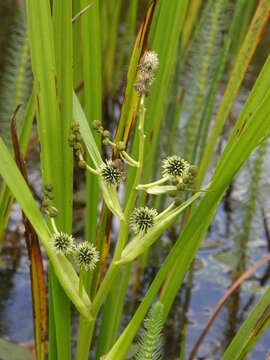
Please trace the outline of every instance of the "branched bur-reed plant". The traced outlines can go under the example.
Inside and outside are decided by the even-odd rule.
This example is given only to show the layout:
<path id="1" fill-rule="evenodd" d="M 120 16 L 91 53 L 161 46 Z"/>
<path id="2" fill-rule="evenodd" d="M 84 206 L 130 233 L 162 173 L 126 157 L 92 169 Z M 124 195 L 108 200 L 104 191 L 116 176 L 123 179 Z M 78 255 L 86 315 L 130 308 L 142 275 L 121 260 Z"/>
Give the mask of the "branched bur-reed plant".
<path id="1" fill-rule="evenodd" d="M 100 258 L 99 250 L 89 242 L 81 242 L 77 244 L 72 235 L 59 230 L 55 220 L 63 209 L 54 207 L 54 187 L 50 184 L 46 184 L 44 188 L 44 197 L 41 209 L 47 217 L 50 230 L 44 230 L 45 234 L 49 232 L 49 242 L 46 235 L 40 234 L 52 263 L 60 262 L 55 274 L 81 314 L 87 321 L 79 334 L 77 352 L 77 359 L 87 359 L 95 322 L 101 307 L 117 276 L 123 264 L 129 263 L 145 252 L 164 231 L 178 218 L 179 214 L 200 196 L 202 192 L 198 191 L 186 201 L 181 204 L 180 197 L 182 192 L 191 192 L 197 169 L 182 158 L 176 155 L 167 158 L 162 162 L 163 174 L 161 179 L 148 184 L 140 184 L 141 175 L 143 170 L 144 146 L 145 139 L 144 126 L 146 109 L 144 103 L 146 97 L 150 96 L 150 87 L 154 80 L 154 74 L 159 64 L 157 53 L 148 51 L 144 54 L 138 66 L 136 80 L 134 85 L 139 97 L 137 128 L 139 139 L 139 148 L 137 160 L 130 156 L 126 150 L 125 144 L 121 141 L 114 143 L 110 138 L 110 134 L 98 120 L 93 123 L 93 129 L 101 134 L 104 144 L 117 150 L 118 157 L 114 159 L 110 158 L 102 160 L 95 145 L 91 131 L 86 122 L 84 116 L 75 116 L 82 113 L 80 107 L 75 101 L 76 108 L 74 121 L 71 125 L 68 140 L 69 144 L 73 149 L 79 166 L 97 177 L 105 202 L 120 219 L 120 226 L 117 241 L 112 260 L 104 278 L 91 301 L 85 288 L 85 281 L 93 271 Z M 135 206 L 139 190 L 158 195 L 171 193 L 173 198 L 172 202 L 168 207 L 158 214 L 156 210 L 145 206 L 141 207 Z M 117 196 L 117 190 L 121 182 L 125 181 L 125 167 L 134 167 L 136 171 L 127 203 L 122 213 Z M 24 195 L 17 194 L 17 198 L 30 220 L 33 216 L 31 206 L 28 210 L 24 202 Z M 83 142 L 84 141 L 94 164 L 94 166 L 87 164 Z M 38 234 L 43 233 L 32 218 Z M 133 234 L 131 241 L 127 244 L 128 237 L 130 230 Z M 79 271 L 79 280 L 74 274 Z M 153 329 L 149 327 L 149 337 Z M 82 132 L 82 127 L 88 130 Z M 153 353 L 157 351 L 153 347 Z M 24 186 L 23 180 L 19 177 Z"/>

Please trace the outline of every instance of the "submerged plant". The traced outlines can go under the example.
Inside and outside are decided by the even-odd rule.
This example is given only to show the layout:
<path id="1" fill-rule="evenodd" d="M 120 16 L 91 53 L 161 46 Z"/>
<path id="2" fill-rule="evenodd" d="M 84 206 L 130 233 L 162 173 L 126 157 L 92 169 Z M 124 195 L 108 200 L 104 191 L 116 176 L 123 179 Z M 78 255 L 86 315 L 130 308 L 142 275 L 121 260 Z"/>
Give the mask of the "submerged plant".
<path id="1" fill-rule="evenodd" d="M 162 348 L 162 332 L 163 324 L 162 320 L 163 310 L 163 305 L 157 301 L 153 306 L 149 313 L 149 317 L 144 320 L 144 329 L 141 335 L 140 334 L 139 348 L 134 359 L 139 360 L 160 360 L 163 358 L 162 353 L 163 353 Z"/>

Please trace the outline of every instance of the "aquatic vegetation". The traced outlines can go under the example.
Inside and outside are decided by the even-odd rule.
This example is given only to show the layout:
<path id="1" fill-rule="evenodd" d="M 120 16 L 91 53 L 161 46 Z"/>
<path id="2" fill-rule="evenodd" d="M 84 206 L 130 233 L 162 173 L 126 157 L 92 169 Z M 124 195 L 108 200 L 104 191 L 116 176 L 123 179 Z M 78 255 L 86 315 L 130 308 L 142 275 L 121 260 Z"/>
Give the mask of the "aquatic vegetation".
<path id="1" fill-rule="evenodd" d="M 190 2 L 186 0 L 151 1 L 148 8 L 142 7 L 144 17 L 140 24 L 135 44 L 129 38 L 134 32 L 139 2 L 132 0 L 127 10 L 120 0 L 115 8 L 110 2 L 81 0 L 79 5 L 69 0 L 54 0 L 52 9 L 50 0 L 26 0 L 26 15 L 33 76 L 32 91 L 20 130 L 19 143 L 11 151 L 0 138 L 0 174 L 3 180 L 0 202 L 0 219 L 6 219 L 13 195 L 39 239 L 49 259 L 48 283 L 49 325 L 48 330 L 49 358 L 71 359 L 71 302 L 79 315 L 76 342 L 76 360 L 86 360 L 92 350 L 96 359 L 124 359 L 144 321 L 145 326 L 135 359 L 159 359 L 163 357 L 161 332 L 187 271 L 192 282 L 193 261 L 223 197 L 238 172 L 256 148 L 260 147 L 253 174 L 247 214 L 243 221 L 245 238 L 250 232 L 250 224 L 253 217 L 270 123 L 270 57 L 266 60 L 243 108 L 224 138 L 222 131 L 270 14 L 270 0 L 259 0 L 256 8 L 251 7 L 245 19 L 245 30 L 237 25 L 245 11 L 244 0 L 238 0 L 234 6 L 225 1 Z M 129 281 L 135 273 L 139 289 L 142 272 L 147 268 L 149 253 L 160 250 L 160 240 L 174 225 L 178 236 L 167 252 L 149 288 L 143 292 L 140 305 L 129 314 L 128 322 L 119 336 L 125 301 L 129 293 Z M 268 288 L 224 354 L 224 358 L 239 359 L 251 349 L 268 324 L 270 295 Z M 40 144 L 40 163 L 43 185 L 43 197 L 38 206 L 20 164 L 25 153 L 34 114 L 37 121 L 37 137 Z M 177 145 L 177 129 L 185 111 L 185 101 L 190 107 L 188 96 L 177 97 L 184 64 L 190 57 L 194 74 L 184 86 L 192 92 L 192 105 L 185 124 L 185 140 Z M 76 189 L 85 187 L 84 225 L 78 240 L 73 238 Z M 35 306 L 35 346 L 37 360 L 45 359 L 44 316 Z M 118 94 L 121 68 L 126 57 L 130 60 L 125 82 L 124 97 Z M 126 20 L 124 36 L 118 39 L 121 22 Z M 217 115 L 212 117 L 219 94 L 221 99 Z M 121 8 L 128 12 L 127 19 L 121 20 Z M 11 115 L 14 124 L 18 109 L 14 108 Z M 218 141 L 224 141 L 223 149 L 216 149 Z M 234 65 L 229 60 L 230 51 L 235 58 Z M 220 84 L 225 84 L 224 94 L 219 92 Z M 2 236 L 6 226 L 6 220 L 0 228 Z M 141 264 L 137 275 L 133 264 Z M 16 136 L 16 128 L 12 127 L 12 138 Z M 227 18 L 229 9 L 234 16 Z M 144 320 L 153 303 L 148 319 Z M 203 16 L 196 21 L 200 10 Z M 185 323 L 184 332 L 190 331 Z M 166 115 L 170 107 L 170 120 Z M 183 340 L 181 354 L 185 352 Z M 41 296 L 37 291 L 34 300 Z"/>

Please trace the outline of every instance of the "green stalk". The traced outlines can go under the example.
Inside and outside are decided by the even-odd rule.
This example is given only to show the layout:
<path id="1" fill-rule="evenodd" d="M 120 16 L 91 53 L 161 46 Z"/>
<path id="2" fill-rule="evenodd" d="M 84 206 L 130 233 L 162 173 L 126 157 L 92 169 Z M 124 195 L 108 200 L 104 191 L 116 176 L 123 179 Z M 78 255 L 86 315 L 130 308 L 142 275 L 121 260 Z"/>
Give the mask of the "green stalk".
<path id="1" fill-rule="evenodd" d="M 84 94 L 84 101 L 86 117 L 90 128 L 93 121 L 102 119 L 102 94 L 101 55 L 100 32 L 99 0 L 92 0 L 92 6 L 81 18 L 81 31 L 83 55 L 82 54 L 83 64 Z M 96 243 L 96 228 L 98 212 L 99 189 L 97 176 L 90 174 L 87 170 L 86 179 L 86 189 L 87 193 L 86 197 L 86 240 L 94 244 Z M 88 354 L 91 342 L 91 336 L 89 336 L 89 324 L 82 318 L 80 318 L 79 331 L 77 341 L 76 358 L 79 360 L 88 359 Z M 91 282 L 90 275 L 85 276 L 85 288 L 90 295 Z M 94 134 L 95 140 L 99 150 L 101 146 L 100 134 Z M 89 0 L 80 0 L 81 8 L 83 8 L 89 4 Z M 91 167 L 93 163 L 88 155 L 87 159 Z"/>
<path id="2" fill-rule="evenodd" d="M 55 48 L 54 43 L 50 4 L 48 0 L 27 0 L 26 5 L 30 44 L 32 65 L 34 76 L 37 86 L 36 103 L 39 137 L 41 145 L 41 158 L 43 181 L 44 186 L 52 183 L 54 196 L 53 204 L 59 211 L 59 215 L 57 219 L 57 225 L 60 230 L 65 230 L 71 222 L 71 205 L 70 201 L 71 197 L 71 193 L 67 189 L 72 180 L 71 173 L 72 165 L 68 153 L 66 140 L 67 138 L 68 119 L 63 123 L 60 114 L 60 102 L 64 112 L 64 107 L 67 102 L 62 104 L 63 98 L 67 95 L 63 90 L 62 79 L 57 78 L 63 74 L 60 69 L 62 50 L 59 49 L 60 43 L 55 39 L 57 43 Z M 55 330 L 58 356 L 67 359 L 71 358 L 71 347 L 66 345 L 70 343 L 70 303 L 53 272 L 50 272 L 53 295 Z M 56 25 L 59 33 L 64 33 L 71 34 L 71 28 L 68 33 L 68 26 L 71 26 L 71 0 L 68 5 L 58 1 L 55 11 L 58 13 Z M 72 38 L 67 36 L 63 45 L 66 49 L 71 46 Z M 58 12 L 57 8 L 63 6 L 63 11 Z M 71 60 L 71 56 L 70 59 L 64 59 L 69 65 Z M 73 91 L 71 87 L 66 89 L 66 91 Z M 63 194 L 63 186 L 66 192 Z M 72 79 L 71 72 L 69 77 Z M 71 113 L 68 118 L 71 119 Z M 61 27 L 66 24 L 65 28 Z"/>
<path id="3" fill-rule="evenodd" d="M 124 216 L 125 221 L 121 220 L 118 239 L 112 262 L 97 294 L 93 302 L 93 308 L 94 314 L 98 312 L 101 305 L 110 288 L 116 289 L 117 286 L 113 287 L 111 283 L 117 284 L 113 282 L 116 278 L 119 270 L 114 264 L 120 257 L 123 249 L 127 240 L 129 228 L 129 217 L 135 205 L 138 192 L 137 187 L 140 182 L 143 167 L 144 147 L 145 138 L 144 133 L 145 110 L 144 103 L 144 94 L 140 100 L 138 127 L 139 140 L 138 159 L 139 167 L 136 168 L 136 172 L 130 193 L 125 207 Z M 112 345 L 115 337 L 115 331 L 118 331 L 115 327 L 115 317 L 117 316 L 118 310 L 114 305 L 114 301 L 118 298 L 114 296 L 110 302 L 106 303 L 105 309 L 107 310 L 108 318 L 103 316 L 101 330 L 98 341 L 97 347 L 96 358 L 107 352 Z M 113 295 L 118 295 L 114 293 Z"/>

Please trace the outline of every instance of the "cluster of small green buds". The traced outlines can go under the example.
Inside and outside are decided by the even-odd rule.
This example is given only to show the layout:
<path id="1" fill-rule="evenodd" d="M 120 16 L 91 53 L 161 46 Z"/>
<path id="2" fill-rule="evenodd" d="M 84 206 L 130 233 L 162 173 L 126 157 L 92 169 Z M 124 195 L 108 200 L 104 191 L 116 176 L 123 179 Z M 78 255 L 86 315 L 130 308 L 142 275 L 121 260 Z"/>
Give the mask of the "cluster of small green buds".
<path id="1" fill-rule="evenodd" d="M 134 84 L 135 89 L 139 96 L 146 95 L 144 96 L 149 96 L 150 92 L 149 88 L 151 84 L 152 84 L 154 80 L 154 76 L 153 72 L 158 68 L 159 62 L 158 57 L 156 53 L 151 51 L 147 51 L 142 58 L 137 68 L 137 78 Z"/>
<path id="2" fill-rule="evenodd" d="M 152 208 L 148 208 L 146 205 L 145 207 L 141 207 L 135 208 L 130 217 L 130 223 L 131 227 L 135 234 L 142 234 L 142 235 L 148 232 L 150 228 L 152 228 L 153 227 L 155 223 L 155 219 L 158 214 L 156 210 Z"/>
<path id="3" fill-rule="evenodd" d="M 124 179 L 125 175 L 124 169 L 122 163 L 120 159 L 117 159 L 113 161 L 111 160 L 107 160 L 101 165 L 100 170 L 100 174 L 105 183 L 108 185 L 118 186 L 123 179 Z"/>
<path id="4" fill-rule="evenodd" d="M 95 269 L 96 264 L 99 260 L 99 253 L 95 247 L 93 245 L 86 241 L 84 241 L 77 246 L 75 252 L 74 251 L 75 258 L 77 263 L 80 268 L 86 271 L 91 270 L 91 271 Z"/>
<path id="5" fill-rule="evenodd" d="M 78 123 L 73 122 L 71 125 L 70 129 L 70 133 L 68 139 L 69 145 L 74 149 L 76 157 L 77 157 L 78 161 L 79 167 L 84 168 L 86 167 L 86 164 L 82 157 L 84 153 L 84 149 L 82 143 L 82 138 L 80 132 L 80 128 Z"/>
<path id="6" fill-rule="evenodd" d="M 72 236 L 68 234 L 61 232 L 55 232 L 51 239 L 51 243 L 56 252 L 57 253 L 61 253 L 67 256 L 68 255 L 73 253 L 74 249 L 74 240 Z"/>
<path id="7" fill-rule="evenodd" d="M 102 141 L 104 145 L 113 145 L 113 144 L 110 140 L 111 133 L 110 132 L 110 131 L 103 128 L 101 121 L 97 120 L 94 120 L 92 124 L 92 128 L 97 132 L 100 133 L 103 138 L 103 141 Z"/>
<path id="8" fill-rule="evenodd" d="M 48 215 L 49 217 L 54 218 L 58 215 L 58 211 L 55 207 L 51 205 L 51 199 L 52 201 L 54 197 L 53 194 L 53 188 L 51 184 L 47 184 L 44 188 L 44 199 L 42 200 L 41 207 L 41 211 Z"/>

